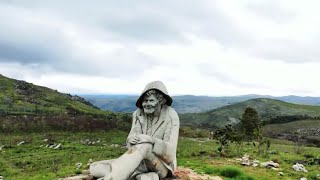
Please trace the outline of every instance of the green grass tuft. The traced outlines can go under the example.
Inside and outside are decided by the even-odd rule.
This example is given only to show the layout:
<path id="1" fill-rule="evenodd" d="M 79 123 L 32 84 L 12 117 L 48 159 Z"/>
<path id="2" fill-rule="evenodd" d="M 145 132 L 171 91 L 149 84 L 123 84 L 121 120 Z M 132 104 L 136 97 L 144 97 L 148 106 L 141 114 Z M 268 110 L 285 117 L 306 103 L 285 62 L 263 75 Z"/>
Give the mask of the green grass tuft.
<path id="1" fill-rule="evenodd" d="M 222 168 L 220 172 L 221 175 L 225 177 L 232 178 L 234 178 L 244 175 L 243 171 L 238 168 L 239 167 L 232 166 L 229 166 Z"/>

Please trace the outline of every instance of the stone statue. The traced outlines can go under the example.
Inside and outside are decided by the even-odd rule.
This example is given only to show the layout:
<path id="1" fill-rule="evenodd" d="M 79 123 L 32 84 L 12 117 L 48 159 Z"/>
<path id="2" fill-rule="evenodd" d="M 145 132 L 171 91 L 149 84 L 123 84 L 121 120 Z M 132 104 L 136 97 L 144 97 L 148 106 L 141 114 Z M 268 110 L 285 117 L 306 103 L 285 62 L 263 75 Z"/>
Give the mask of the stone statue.
<path id="1" fill-rule="evenodd" d="M 125 180 L 129 179 L 146 180 L 152 180 L 172 176 L 177 165 L 176 160 L 176 154 L 179 130 L 179 118 L 175 110 L 171 107 L 172 99 L 169 95 L 167 89 L 161 81 L 155 81 L 148 84 L 147 85 L 138 99 L 135 105 L 139 108 L 133 113 L 133 120 L 131 129 L 127 139 L 127 143 L 128 151 L 118 158 L 111 160 L 99 161 L 90 165 L 90 173 L 95 177 L 100 178 L 104 178 L 104 180 Z"/>

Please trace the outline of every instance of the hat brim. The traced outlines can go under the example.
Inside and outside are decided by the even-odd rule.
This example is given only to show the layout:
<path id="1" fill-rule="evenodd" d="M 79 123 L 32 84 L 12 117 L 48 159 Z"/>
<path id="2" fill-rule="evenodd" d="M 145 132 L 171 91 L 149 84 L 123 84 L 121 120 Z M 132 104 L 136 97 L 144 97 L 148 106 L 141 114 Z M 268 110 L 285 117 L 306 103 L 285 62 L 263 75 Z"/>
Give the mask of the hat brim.
<path id="1" fill-rule="evenodd" d="M 166 98 L 167 102 L 166 100 L 166 105 L 171 106 L 171 105 L 173 101 L 171 97 L 165 94 L 161 91 L 158 89 L 153 89 L 156 90 L 163 94 L 163 96 Z M 136 103 L 136 106 L 141 109 L 143 108 L 142 106 L 143 98 L 147 91 L 143 93 L 138 99 Z M 151 90 L 150 88 L 148 91 Z"/>

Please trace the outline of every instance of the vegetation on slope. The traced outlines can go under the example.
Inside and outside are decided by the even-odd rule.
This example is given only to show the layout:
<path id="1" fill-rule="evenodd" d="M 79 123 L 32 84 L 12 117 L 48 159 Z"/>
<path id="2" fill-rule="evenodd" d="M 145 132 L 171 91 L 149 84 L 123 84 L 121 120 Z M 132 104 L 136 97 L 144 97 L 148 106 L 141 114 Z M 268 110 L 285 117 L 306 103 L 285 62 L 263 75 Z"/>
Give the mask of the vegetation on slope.
<path id="1" fill-rule="evenodd" d="M 52 129 L 59 130 L 69 130 L 74 131 L 83 130 L 87 131 L 98 130 L 105 130 L 117 128 L 126 130 L 130 127 L 131 119 L 130 115 L 123 113 L 115 113 L 108 111 L 103 111 L 93 105 L 81 97 L 63 93 L 44 87 L 39 86 L 23 81 L 8 78 L 4 76 L 0 75 L 0 130 L 8 132 L 19 131 L 35 131 L 40 132 Z"/>
<path id="2" fill-rule="evenodd" d="M 277 100 L 265 98 L 260 98 L 256 99 L 249 100 L 239 103 L 226 106 L 203 113 L 193 113 L 181 114 L 180 118 L 183 124 L 198 125 L 208 127 L 222 127 L 227 124 L 236 124 L 239 122 L 242 115 L 244 111 L 247 107 L 253 107 L 258 112 L 260 120 L 267 121 L 274 123 L 278 123 L 282 121 L 287 122 L 288 120 L 292 121 L 310 118 L 320 118 L 320 106 L 301 105 L 289 103 Z"/>

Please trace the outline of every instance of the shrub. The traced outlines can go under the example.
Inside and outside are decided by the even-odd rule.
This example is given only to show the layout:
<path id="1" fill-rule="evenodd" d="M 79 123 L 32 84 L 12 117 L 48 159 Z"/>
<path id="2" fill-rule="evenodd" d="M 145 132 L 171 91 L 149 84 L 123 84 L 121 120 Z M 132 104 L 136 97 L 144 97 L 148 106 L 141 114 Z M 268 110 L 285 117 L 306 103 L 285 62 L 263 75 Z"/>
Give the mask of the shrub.
<path id="1" fill-rule="evenodd" d="M 204 173 L 207 174 L 214 174 L 219 173 L 219 169 L 215 169 L 214 167 L 208 166 L 204 168 Z"/>
<path id="2" fill-rule="evenodd" d="M 238 177 L 234 179 L 237 180 L 255 180 L 255 178 L 251 176 L 245 175 L 240 175 L 242 176 L 238 176 Z"/>
<path id="3" fill-rule="evenodd" d="M 233 166 L 229 166 L 224 168 L 223 168 L 220 173 L 222 176 L 230 178 L 234 178 L 240 176 L 242 176 L 244 173 L 238 168 Z"/>

